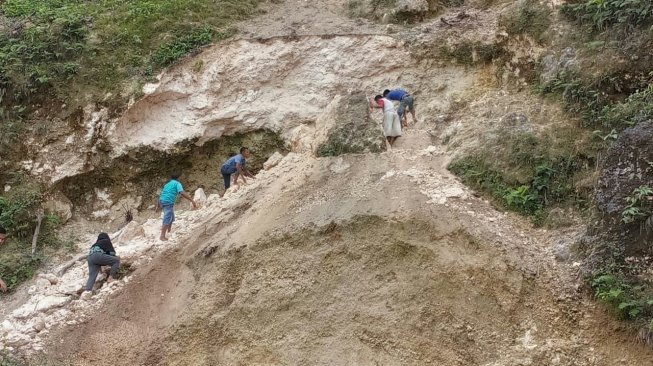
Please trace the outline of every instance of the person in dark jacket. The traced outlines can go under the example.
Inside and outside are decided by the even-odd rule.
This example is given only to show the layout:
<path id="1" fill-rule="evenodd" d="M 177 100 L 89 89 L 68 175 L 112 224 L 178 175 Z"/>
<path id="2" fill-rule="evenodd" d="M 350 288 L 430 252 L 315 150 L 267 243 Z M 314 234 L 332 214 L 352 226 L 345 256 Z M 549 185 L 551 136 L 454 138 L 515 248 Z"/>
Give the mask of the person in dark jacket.
<path id="1" fill-rule="evenodd" d="M 85 290 L 90 292 L 91 291 L 102 266 L 111 266 L 110 276 L 108 277 L 107 282 L 111 282 L 115 280 L 118 271 L 120 266 L 120 261 L 118 256 L 116 256 L 115 250 L 107 233 L 100 233 L 96 242 L 96 243 L 91 246 L 88 257 L 89 275 Z"/>

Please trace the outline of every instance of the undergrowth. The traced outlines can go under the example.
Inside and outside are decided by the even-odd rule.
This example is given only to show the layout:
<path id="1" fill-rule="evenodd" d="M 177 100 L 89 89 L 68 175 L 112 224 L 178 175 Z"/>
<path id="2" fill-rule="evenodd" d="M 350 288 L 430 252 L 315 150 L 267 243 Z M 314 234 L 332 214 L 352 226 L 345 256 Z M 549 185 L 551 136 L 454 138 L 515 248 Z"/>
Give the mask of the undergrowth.
<path id="1" fill-rule="evenodd" d="M 448 168 L 468 185 L 482 191 L 488 192 L 499 202 L 507 208 L 532 218 L 536 224 L 544 224 L 549 208 L 572 205 L 582 208 L 586 206 L 588 199 L 588 192 L 579 192 L 573 183 L 576 173 L 587 168 L 590 163 L 590 157 L 568 151 L 555 152 L 545 143 L 530 133 L 518 133 L 506 138 L 506 152 L 484 153 L 466 156 L 451 163 Z"/>
<path id="2" fill-rule="evenodd" d="M 577 46 L 582 49 L 584 66 L 573 72 L 562 72 L 549 82 L 539 87 L 541 92 L 559 97 L 569 113 L 582 117 L 584 127 L 594 130 L 595 141 L 599 142 L 604 149 L 610 146 L 623 130 L 653 118 L 653 86 L 651 82 L 653 66 L 653 60 L 650 56 L 651 28 L 653 21 L 653 2 L 645 0 L 571 0 L 561 7 L 561 14 L 576 24 L 577 28 L 573 33 L 583 44 Z M 592 244 L 587 266 L 587 280 L 598 300 L 608 305 L 619 317 L 630 320 L 641 329 L 639 337 L 649 343 L 653 338 L 653 289 L 648 272 L 651 265 L 650 258 L 645 255 L 629 257 L 625 256 L 629 231 L 646 233 L 649 226 L 653 227 L 651 220 L 651 198 L 653 192 L 649 186 L 643 185 L 634 190 L 626 199 L 623 209 L 608 227 L 593 228 L 600 233 Z"/>
<path id="3" fill-rule="evenodd" d="M 583 24 L 591 26 L 596 31 L 603 31 L 615 26 L 624 26 L 627 28 L 633 28 L 649 24 L 653 18 L 653 3 L 649 0 L 575 0 L 563 5 L 560 10 L 566 16 Z"/>
<path id="4" fill-rule="evenodd" d="M 40 208 L 44 196 L 39 185 L 29 181 L 24 177 L 18 176 L 11 183 L 11 189 L 0 197 L 0 225 L 8 230 L 8 239 L 0 248 L 0 276 L 6 283 L 10 290 L 22 282 L 32 277 L 47 254 L 60 247 L 62 243 L 57 234 L 57 230 L 60 224 L 59 218 L 52 214 L 46 214 L 43 218 L 37 244 L 37 251 L 35 255 L 31 254 L 32 236 L 36 227 L 37 212 Z"/>

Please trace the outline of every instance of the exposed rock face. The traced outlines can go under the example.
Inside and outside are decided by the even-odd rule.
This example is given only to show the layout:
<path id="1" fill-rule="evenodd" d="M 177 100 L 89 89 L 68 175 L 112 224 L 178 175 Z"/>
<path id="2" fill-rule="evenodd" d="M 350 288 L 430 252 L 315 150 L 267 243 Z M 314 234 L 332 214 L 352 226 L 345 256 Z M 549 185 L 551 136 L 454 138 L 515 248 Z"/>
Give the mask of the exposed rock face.
<path id="1" fill-rule="evenodd" d="M 348 95 L 335 97 L 316 122 L 317 131 L 313 145 L 315 155 L 320 156 L 335 156 L 347 153 L 381 152 L 386 150 L 386 144 L 383 132 L 378 122 L 371 118 L 365 94 L 361 92 L 355 92 Z"/>
<path id="2" fill-rule="evenodd" d="M 570 70 L 578 67 L 579 63 L 576 57 L 576 51 L 570 47 L 566 47 L 559 56 L 554 54 L 550 54 L 543 57 L 541 62 L 543 70 L 540 76 L 540 81 L 543 83 L 549 82 L 561 72 Z"/>
<path id="3" fill-rule="evenodd" d="M 632 195 L 634 190 L 641 186 L 651 186 L 653 179 L 653 144 L 653 121 L 646 121 L 623 131 L 617 140 L 607 153 L 603 166 L 602 174 L 596 189 L 596 202 L 599 210 L 603 216 L 603 220 L 598 231 L 607 234 L 614 239 L 620 238 L 620 242 L 626 243 L 626 253 L 635 254 L 647 250 L 646 239 L 647 231 L 641 231 L 639 223 L 625 224 L 621 222 L 621 214 L 627 205 L 626 198 Z M 610 233 L 606 231 L 610 228 Z"/>
<path id="4" fill-rule="evenodd" d="M 60 192 L 57 192 L 52 198 L 45 203 L 45 209 L 50 213 L 54 213 L 61 219 L 62 223 L 67 222 L 72 216 L 73 205 L 71 201 L 64 195 Z"/>
<path id="5" fill-rule="evenodd" d="M 427 0 L 398 0 L 397 5 L 394 11 L 396 14 L 411 15 L 418 15 L 427 13 L 429 10 L 429 4 Z"/>

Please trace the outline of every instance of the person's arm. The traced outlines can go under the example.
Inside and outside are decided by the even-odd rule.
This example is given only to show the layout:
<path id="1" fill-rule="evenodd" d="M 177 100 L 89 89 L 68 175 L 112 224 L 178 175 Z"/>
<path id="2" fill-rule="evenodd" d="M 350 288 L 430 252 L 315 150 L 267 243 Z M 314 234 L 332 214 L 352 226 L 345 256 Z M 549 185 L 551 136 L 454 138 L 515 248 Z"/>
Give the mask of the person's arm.
<path id="1" fill-rule="evenodd" d="M 238 179 L 240 176 L 242 179 L 244 184 L 247 184 L 245 177 L 247 173 L 245 172 L 247 172 L 243 167 L 239 161 L 236 165 L 237 172 L 235 174 L 235 182 L 237 185 Z"/>
<path id="2" fill-rule="evenodd" d="M 0 291 L 5 292 L 8 290 L 7 287 L 6 283 L 1 279 L 0 280 Z"/>
<path id="3" fill-rule="evenodd" d="M 197 208 L 197 205 L 193 198 L 186 192 L 184 191 L 183 190 L 180 194 L 182 197 L 190 201 L 194 210 L 195 209 Z"/>

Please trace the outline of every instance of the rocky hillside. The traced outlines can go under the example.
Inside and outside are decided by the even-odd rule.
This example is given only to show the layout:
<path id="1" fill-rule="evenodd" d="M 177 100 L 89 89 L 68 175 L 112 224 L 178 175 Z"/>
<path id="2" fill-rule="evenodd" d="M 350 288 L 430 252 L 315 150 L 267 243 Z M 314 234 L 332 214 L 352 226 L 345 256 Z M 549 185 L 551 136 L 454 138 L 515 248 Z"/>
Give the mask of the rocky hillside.
<path id="1" fill-rule="evenodd" d="M 397 1 L 333 0 L 318 2 L 282 1 L 258 4 L 219 13 L 171 41 L 152 37 L 150 47 L 193 55 L 163 62 L 149 74 L 121 80 L 137 90 L 89 103 L 60 119 L 69 126 L 27 141 L 4 166 L 21 173 L 21 180 L 5 177 L 7 202 L 18 202 L 24 187 L 39 186 L 24 219 L 44 200 L 53 223 L 55 214 L 68 220 L 59 234 L 75 234 L 40 270 L 38 275 L 2 299 L 0 341 L 9 362 L 86 365 L 112 358 L 116 364 L 177 365 L 197 364 L 586 365 L 652 364 L 650 321 L 653 314 L 649 256 L 650 210 L 649 97 L 647 52 L 626 53 L 646 44 L 653 8 L 640 1 L 606 0 L 602 9 L 590 2 L 486 1 Z M 418 122 L 408 127 L 392 150 L 383 143 L 380 112 L 367 109 L 366 97 L 399 85 L 416 97 Z M 121 280 L 110 286 L 99 280 L 95 296 L 78 296 L 88 271 L 83 256 L 97 230 L 111 231 L 126 265 Z M 158 190 L 171 170 L 184 171 L 183 182 L 204 205 L 190 212 L 182 204 L 171 242 L 158 242 L 159 218 L 150 211 Z M 218 164 L 241 145 L 253 147 L 256 179 L 221 196 Z M 45 22 L 59 3 L 51 2 L 33 13 L 34 2 L 6 1 L 4 17 Z M 38 106 L 25 112 L 34 120 L 53 113 Z M 199 43 L 189 42 L 204 25 L 212 36 Z M 151 3 L 153 13 L 166 19 L 171 7 Z M 138 61 L 142 68 L 157 60 L 158 51 Z M 99 30 L 107 13 L 94 9 Z M 21 235 L 28 238 L 34 225 L 30 222 Z M 123 228 L 125 210 L 134 218 Z M 628 33 L 626 45 L 613 43 Z M 211 39 L 220 42 L 196 50 Z M 229 24 L 229 38 L 219 32 Z"/>

